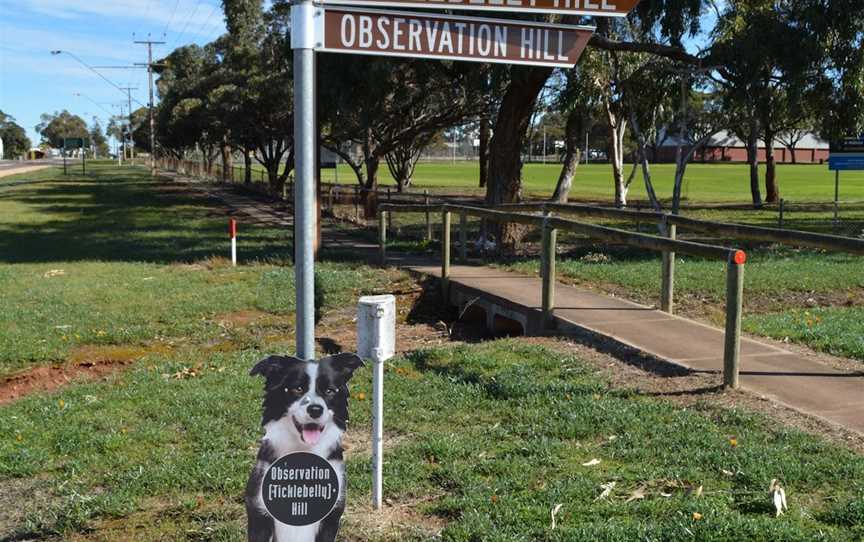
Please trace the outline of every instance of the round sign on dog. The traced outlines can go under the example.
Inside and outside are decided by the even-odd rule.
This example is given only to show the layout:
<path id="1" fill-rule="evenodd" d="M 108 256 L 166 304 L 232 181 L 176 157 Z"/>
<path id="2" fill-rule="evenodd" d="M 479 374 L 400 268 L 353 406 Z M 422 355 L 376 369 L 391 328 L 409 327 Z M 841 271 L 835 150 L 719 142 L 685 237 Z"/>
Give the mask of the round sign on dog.
<path id="1" fill-rule="evenodd" d="M 262 482 L 262 499 L 267 510 L 273 518 L 282 523 L 293 526 L 311 525 L 324 519 L 331 513 L 338 501 L 340 492 L 339 480 L 336 470 L 323 458 L 315 454 L 304 452 L 298 452 L 285 455 L 278 459 L 269 466 Z"/>

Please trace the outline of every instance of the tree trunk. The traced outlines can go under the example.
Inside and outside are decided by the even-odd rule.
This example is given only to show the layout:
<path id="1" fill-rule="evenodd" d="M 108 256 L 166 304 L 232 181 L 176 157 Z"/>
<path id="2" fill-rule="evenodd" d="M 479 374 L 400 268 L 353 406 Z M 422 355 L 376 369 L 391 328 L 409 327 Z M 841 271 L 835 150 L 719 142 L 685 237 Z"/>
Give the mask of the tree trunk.
<path id="1" fill-rule="evenodd" d="M 282 193 L 282 187 L 279 182 L 279 160 L 269 160 L 265 166 L 268 174 L 268 184 L 271 191 L 275 196 Z"/>
<path id="2" fill-rule="evenodd" d="M 626 129 L 626 120 L 618 116 L 612 109 L 608 101 L 605 105 L 607 120 L 610 131 L 610 145 L 612 152 L 609 158 L 612 166 L 614 187 L 614 203 L 616 207 L 625 207 L 627 204 L 627 193 L 630 185 L 624 181 L 623 166 L 624 168 L 624 156 L 623 142 Z"/>
<path id="3" fill-rule="evenodd" d="M 568 116 L 565 129 L 565 154 L 561 171 L 554 191 L 551 200 L 560 203 L 565 203 L 568 201 L 569 193 L 572 187 L 572 182 L 581 158 L 581 153 L 579 137 L 581 134 L 581 128 L 577 113 L 571 112 Z"/>
<path id="4" fill-rule="evenodd" d="M 224 144 L 220 147 L 222 167 L 221 178 L 222 182 L 228 182 L 232 179 L 231 172 L 233 165 L 230 145 Z"/>
<path id="5" fill-rule="evenodd" d="M 366 158 L 365 163 L 366 172 L 365 189 L 362 193 L 361 199 L 363 204 L 364 214 L 364 218 L 371 219 L 377 217 L 377 204 L 378 172 L 380 164 L 380 159 L 374 155 Z"/>
<path id="6" fill-rule="evenodd" d="M 479 130 L 479 147 L 478 151 L 479 165 L 480 170 L 479 175 L 479 187 L 483 188 L 487 185 L 489 162 L 489 149 L 490 125 L 488 113 L 484 112 L 480 119 Z"/>
<path id="7" fill-rule="evenodd" d="M 624 124 L 624 120 L 619 120 L 617 124 L 611 129 L 611 140 L 612 156 L 610 157 L 612 166 L 615 192 L 614 193 L 614 204 L 618 207 L 626 207 L 629 188 L 628 184 L 624 181 L 624 152 L 623 148 Z"/>
<path id="8" fill-rule="evenodd" d="M 776 178 L 776 166 L 774 152 L 774 135 L 773 131 L 766 127 L 765 132 L 766 166 L 765 182 L 766 184 L 766 202 L 774 203 L 779 201 L 779 189 Z"/>
<path id="9" fill-rule="evenodd" d="M 646 191 L 653 209 L 657 212 L 662 212 L 662 207 L 656 194 L 651 177 L 650 171 L 650 167 L 647 154 L 647 145 L 643 134 L 638 123 L 635 113 L 631 111 L 630 115 L 632 128 L 637 141 L 638 149 L 638 158 L 642 169 L 644 182 Z M 665 230 L 665 225 L 661 228 Z M 665 231 L 661 231 L 661 233 L 665 233 Z"/>
<path id="10" fill-rule="evenodd" d="M 251 185 L 252 179 L 252 158 L 250 149 L 244 152 L 244 185 Z"/>
<path id="11" fill-rule="evenodd" d="M 791 156 L 791 162 L 793 165 L 797 164 L 796 153 L 796 147 L 795 145 L 786 146 L 789 151 Z"/>
<path id="12" fill-rule="evenodd" d="M 521 148 L 535 104 L 538 95 L 552 72 L 551 68 L 542 67 L 522 68 L 511 69 L 511 80 L 503 97 L 490 144 L 490 159 L 486 198 L 487 204 L 515 203 L 521 200 L 522 179 L 521 174 L 522 169 Z M 525 228 L 513 223 L 498 224 L 496 239 L 501 249 L 511 252 L 517 249 L 525 233 Z"/>
<path id="13" fill-rule="evenodd" d="M 754 116 L 750 121 L 750 127 L 748 135 L 747 148 L 747 156 L 750 172 L 750 186 L 753 205 L 756 207 L 762 207 L 762 201 L 759 183 L 758 162 L 758 155 L 757 136 L 758 138 L 757 122 Z"/>

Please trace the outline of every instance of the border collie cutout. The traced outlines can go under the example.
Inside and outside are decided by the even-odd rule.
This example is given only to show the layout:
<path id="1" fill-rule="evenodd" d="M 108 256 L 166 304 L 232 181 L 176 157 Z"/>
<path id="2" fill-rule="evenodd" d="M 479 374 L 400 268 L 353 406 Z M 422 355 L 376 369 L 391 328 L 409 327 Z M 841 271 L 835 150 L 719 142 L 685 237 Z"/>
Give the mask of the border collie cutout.
<path id="1" fill-rule="evenodd" d="M 252 368 L 250 375 L 262 375 L 265 380 L 262 423 L 265 431 L 257 457 L 257 461 L 248 481 L 245 497 L 248 523 L 247 534 L 249 542 L 334 542 L 345 507 L 345 470 L 341 438 L 348 420 L 348 382 L 356 369 L 363 365 L 361 358 L 352 353 L 341 353 L 314 361 L 305 361 L 294 357 L 270 356 L 260 361 Z M 325 459 L 337 473 L 340 491 L 338 500 L 331 513 L 319 522 L 303 526 L 291 526 L 275 520 L 266 510 L 261 494 L 263 479 L 271 464 L 283 456 L 297 452 L 313 453 Z"/>

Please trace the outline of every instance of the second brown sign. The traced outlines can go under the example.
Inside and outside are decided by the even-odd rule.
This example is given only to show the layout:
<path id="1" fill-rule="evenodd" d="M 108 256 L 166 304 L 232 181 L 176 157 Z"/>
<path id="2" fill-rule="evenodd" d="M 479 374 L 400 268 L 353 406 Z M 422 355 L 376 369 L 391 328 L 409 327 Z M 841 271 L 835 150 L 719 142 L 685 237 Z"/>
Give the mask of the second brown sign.
<path id="1" fill-rule="evenodd" d="M 593 27 L 548 24 L 514 20 L 503 20 L 407 12 L 357 9 L 327 6 L 324 11 L 323 46 L 315 49 L 324 52 L 331 52 L 460 60 L 560 67 L 572 67 L 577 61 L 594 31 Z"/>

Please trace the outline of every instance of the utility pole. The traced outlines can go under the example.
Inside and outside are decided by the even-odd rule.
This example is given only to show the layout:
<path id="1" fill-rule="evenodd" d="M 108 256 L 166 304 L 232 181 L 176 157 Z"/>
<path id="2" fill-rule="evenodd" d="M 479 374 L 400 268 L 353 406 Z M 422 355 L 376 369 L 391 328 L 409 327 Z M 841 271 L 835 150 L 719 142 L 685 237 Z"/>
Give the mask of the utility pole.
<path id="1" fill-rule="evenodd" d="M 126 91 L 127 95 L 128 109 L 128 140 L 127 145 L 131 145 L 129 152 L 129 159 L 132 160 L 134 159 L 134 141 L 132 136 L 133 128 L 133 118 L 131 106 L 132 99 L 131 96 L 131 90 L 137 90 L 137 87 L 120 87 L 122 90 Z M 125 155 L 125 148 L 124 153 Z"/>
<path id="2" fill-rule="evenodd" d="M 117 150 L 118 166 L 122 166 L 122 161 L 125 156 L 126 148 L 126 143 L 122 141 L 123 152 L 121 153 L 120 149 L 121 143 L 120 138 L 114 137 L 117 141 Z M 112 116 L 113 120 L 117 120 L 120 121 L 124 118 L 123 105 L 122 103 L 118 104 L 113 104 L 120 108 L 120 116 Z M 125 138 L 121 132 L 121 137 Z"/>
<path id="3" fill-rule="evenodd" d="M 155 131 L 154 108 L 153 77 L 153 72 L 152 45 L 158 45 L 165 44 L 165 41 L 140 40 L 133 43 L 147 45 L 148 55 L 147 66 L 148 76 L 149 104 L 149 128 L 150 150 L 150 162 L 151 174 L 155 174 Z"/>

